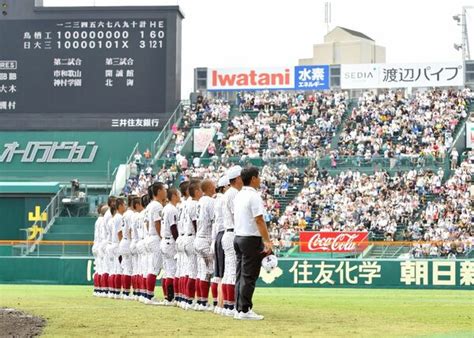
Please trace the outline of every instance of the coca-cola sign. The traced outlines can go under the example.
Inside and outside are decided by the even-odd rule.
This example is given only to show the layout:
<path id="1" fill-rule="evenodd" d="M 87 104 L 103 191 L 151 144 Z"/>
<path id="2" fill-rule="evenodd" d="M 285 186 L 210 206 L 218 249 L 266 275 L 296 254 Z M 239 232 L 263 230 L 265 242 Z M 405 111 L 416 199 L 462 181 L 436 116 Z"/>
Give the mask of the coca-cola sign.
<path id="1" fill-rule="evenodd" d="M 367 236 L 368 238 L 368 232 L 300 232 L 300 252 L 334 252 L 339 253 L 360 252 L 366 249 L 368 245 Z"/>

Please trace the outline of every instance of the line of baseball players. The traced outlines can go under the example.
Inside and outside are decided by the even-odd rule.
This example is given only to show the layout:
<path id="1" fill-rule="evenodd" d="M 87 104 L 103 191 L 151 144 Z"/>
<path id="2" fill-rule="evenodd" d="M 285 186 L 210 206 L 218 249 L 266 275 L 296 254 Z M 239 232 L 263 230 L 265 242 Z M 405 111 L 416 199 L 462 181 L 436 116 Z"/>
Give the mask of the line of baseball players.
<path id="1" fill-rule="evenodd" d="M 128 196 L 128 204 L 124 199 L 111 197 L 106 205 L 99 207 L 99 217 L 95 225 L 94 244 L 92 250 L 95 259 L 94 296 L 128 300 L 136 300 L 149 305 L 178 306 L 186 310 L 213 311 L 218 314 L 235 317 L 235 308 L 236 254 L 234 248 L 234 198 L 243 185 L 240 166 L 233 166 L 218 181 L 217 187 L 212 180 L 192 180 L 181 183 L 179 189 L 167 188 L 164 184 L 156 182 L 149 187 L 148 195 L 140 196 Z M 155 286 L 157 277 L 162 270 L 161 281 L 164 299 L 160 300 L 155 295 Z M 213 302 L 208 302 L 210 290 Z"/>

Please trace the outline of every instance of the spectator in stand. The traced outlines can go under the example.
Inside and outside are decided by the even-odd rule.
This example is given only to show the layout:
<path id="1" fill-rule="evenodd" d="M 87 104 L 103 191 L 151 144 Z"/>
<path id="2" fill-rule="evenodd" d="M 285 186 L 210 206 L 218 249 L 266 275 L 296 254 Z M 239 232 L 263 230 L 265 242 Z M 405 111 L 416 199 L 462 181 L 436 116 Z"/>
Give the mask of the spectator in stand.
<path id="1" fill-rule="evenodd" d="M 210 142 L 207 148 L 207 151 L 208 153 L 211 157 L 215 155 L 216 151 L 216 147 L 214 142 Z"/>
<path id="2" fill-rule="evenodd" d="M 453 148 L 452 152 L 451 153 L 451 170 L 455 170 L 457 166 L 458 158 L 458 152 L 456 148 Z"/>
<path id="3" fill-rule="evenodd" d="M 134 162 L 137 166 L 138 170 L 141 170 L 142 165 L 142 156 L 139 150 L 137 149 L 134 155 Z"/>
<path id="4" fill-rule="evenodd" d="M 144 163 L 145 167 L 149 167 L 151 164 L 151 160 L 152 154 L 148 147 L 143 155 L 144 159 Z"/>

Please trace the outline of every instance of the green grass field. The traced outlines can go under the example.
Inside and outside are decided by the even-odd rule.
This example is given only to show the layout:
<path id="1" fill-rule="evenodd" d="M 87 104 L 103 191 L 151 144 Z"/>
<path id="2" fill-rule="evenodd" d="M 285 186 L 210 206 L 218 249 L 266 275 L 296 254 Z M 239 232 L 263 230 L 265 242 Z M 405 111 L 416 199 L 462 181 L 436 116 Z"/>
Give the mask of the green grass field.
<path id="1" fill-rule="evenodd" d="M 261 322 L 239 321 L 209 313 L 187 311 L 177 308 L 151 307 L 135 302 L 112 300 L 92 297 L 90 287 L 78 286 L 48 286 L 0 285 L 0 306 L 20 309 L 45 318 L 48 323 L 43 333 L 47 336 L 95 336 L 112 335 L 129 336 L 133 335 L 162 336 L 208 336 L 212 335 L 227 336 L 330 336 L 388 337 L 395 336 L 432 337 L 474 337 L 474 293 L 467 291 L 392 290 L 258 288 L 255 295 L 255 311 L 266 316 Z"/>

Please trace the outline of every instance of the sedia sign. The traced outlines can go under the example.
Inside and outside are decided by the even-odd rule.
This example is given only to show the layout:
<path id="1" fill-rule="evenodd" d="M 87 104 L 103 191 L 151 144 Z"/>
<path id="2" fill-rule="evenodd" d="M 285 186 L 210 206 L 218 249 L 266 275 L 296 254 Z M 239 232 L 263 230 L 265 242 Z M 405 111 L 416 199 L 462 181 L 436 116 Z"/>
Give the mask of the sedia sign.
<path id="1" fill-rule="evenodd" d="M 62 142 L 48 141 L 28 142 L 23 148 L 17 141 L 4 144 L 4 149 L 0 156 L 0 163 L 10 163 L 15 160 L 19 160 L 23 163 L 92 163 L 96 156 L 99 147 L 94 140 L 81 144 L 76 141 L 66 141 Z"/>

